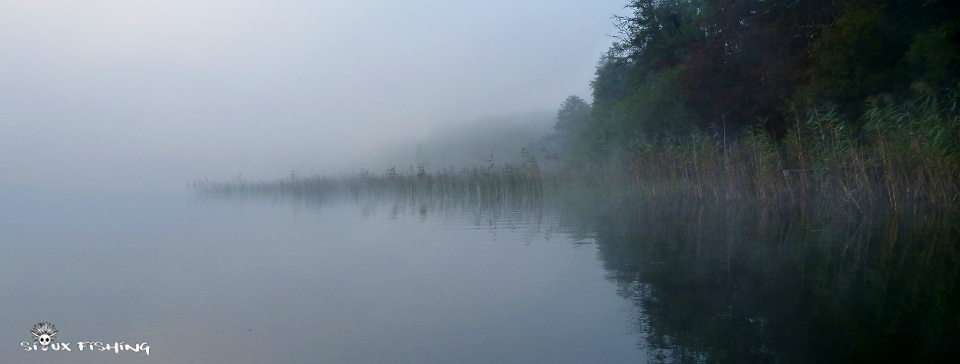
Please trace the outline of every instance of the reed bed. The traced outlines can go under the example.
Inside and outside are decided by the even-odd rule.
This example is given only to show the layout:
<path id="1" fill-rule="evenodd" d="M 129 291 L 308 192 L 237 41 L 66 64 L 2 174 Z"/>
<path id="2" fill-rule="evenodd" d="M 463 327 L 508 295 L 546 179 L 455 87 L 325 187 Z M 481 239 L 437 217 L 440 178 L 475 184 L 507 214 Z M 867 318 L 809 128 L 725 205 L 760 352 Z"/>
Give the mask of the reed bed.
<path id="1" fill-rule="evenodd" d="M 377 174 L 364 170 L 354 175 L 329 177 L 317 176 L 302 178 L 293 173 L 289 179 L 252 183 L 238 178 L 227 182 L 198 181 L 193 183 L 193 188 L 204 193 L 219 196 L 252 195 L 296 198 L 320 203 L 340 199 L 369 201 L 382 200 L 395 202 L 404 201 L 414 205 L 436 205 L 441 208 L 448 207 L 515 205 L 531 206 L 542 203 L 544 191 L 558 183 L 554 176 L 542 173 L 535 159 L 531 157 L 521 164 L 507 164 L 455 169 L 447 168 L 429 172 L 423 165 L 409 167 L 406 171 L 393 167 L 382 173 Z"/>
<path id="2" fill-rule="evenodd" d="M 778 141 L 759 130 L 749 130 L 740 140 L 727 142 L 701 134 L 695 134 L 686 139 L 654 143 L 641 143 L 632 154 L 629 164 L 633 192 L 645 197 L 687 198 L 730 202 L 752 201 L 768 207 L 814 205 L 862 212 L 866 209 L 891 207 L 896 210 L 927 208 L 954 208 L 960 201 L 960 119 L 957 106 L 957 98 L 955 94 L 949 102 L 942 102 L 931 96 L 922 97 L 915 103 L 900 105 L 873 100 L 867 113 L 860 120 L 846 121 L 830 111 L 813 110 L 807 120 L 797 120 L 795 127 Z"/>

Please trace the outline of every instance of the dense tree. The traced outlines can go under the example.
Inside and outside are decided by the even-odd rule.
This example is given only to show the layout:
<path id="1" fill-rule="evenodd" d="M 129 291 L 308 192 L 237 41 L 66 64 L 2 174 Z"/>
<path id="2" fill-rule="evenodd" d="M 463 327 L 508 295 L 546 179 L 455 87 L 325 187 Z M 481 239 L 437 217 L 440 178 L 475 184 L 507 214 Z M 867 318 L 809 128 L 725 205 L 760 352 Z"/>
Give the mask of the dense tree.
<path id="1" fill-rule="evenodd" d="M 617 19 L 620 32 L 619 39 L 599 61 L 595 79 L 591 82 L 593 101 L 588 125 L 581 134 L 581 143 L 591 146 L 590 151 L 618 150 L 647 142 L 666 142 L 697 129 L 713 134 L 732 135 L 746 127 L 760 127 L 774 135 L 783 135 L 808 106 L 830 105 L 841 112 L 856 116 L 865 98 L 882 93 L 903 94 L 920 80 L 924 91 L 956 86 L 960 75 L 960 2 L 942 0 L 630 0 L 626 6 L 632 14 Z"/>
<path id="2" fill-rule="evenodd" d="M 556 121 L 554 128 L 558 134 L 575 136 L 579 134 L 589 121 L 590 105 L 580 97 L 572 95 L 565 100 L 557 114 Z"/>
<path id="3" fill-rule="evenodd" d="M 918 81 L 938 87 L 955 87 L 960 64 L 960 3 L 953 1 L 851 0 L 841 2 L 840 15 L 826 27 L 809 49 L 815 62 L 809 71 L 811 76 L 802 96 L 815 102 L 828 102 L 839 107 L 849 114 L 856 114 L 865 97 L 881 93 L 900 94 L 909 92 L 910 85 Z"/>
<path id="4" fill-rule="evenodd" d="M 583 143 L 583 139 L 582 135 L 585 129 L 590 124 L 590 115 L 591 105 L 581 98 L 572 94 L 562 104 L 556 115 L 554 127 L 555 136 L 550 143 L 552 149 L 566 155 L 579 143 Z"/>

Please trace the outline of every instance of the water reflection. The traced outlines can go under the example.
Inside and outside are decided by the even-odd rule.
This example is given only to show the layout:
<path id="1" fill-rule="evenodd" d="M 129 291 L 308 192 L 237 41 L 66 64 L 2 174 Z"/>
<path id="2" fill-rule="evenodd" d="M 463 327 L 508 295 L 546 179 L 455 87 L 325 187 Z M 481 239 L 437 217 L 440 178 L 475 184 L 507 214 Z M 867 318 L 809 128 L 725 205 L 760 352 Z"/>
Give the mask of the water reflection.
<path id="1" fill-rule="evenodd" d="M 6 320 L 0 329 L 0 358 L 5 362 L 88 363 L 208 362 L 359 363 L 625 363 L 642 361 L 644 353 L 636 347 L 628 315 L 630 303 L 617 296 L 615 285 L 606 280 L 592 245 L 581 250 L 558 231 L 558 218 L 546 209 L 527 209 L 508 204 L 445 204 L 424 200 L 324 200 L 320 205 L 307 198 L 254 195 L 211 198 L 207 196 L 48 196 L 1 196 L 0 202 L 0 287 L 6 295 L 0 306 Z M 18 344 L 33 337 L 27 331 L 39 322 L 51 322 L 59 329 L 58 340 L 74 343 L 83 340 L 124 340 L 151 343 L 151 356 L 97 355 L 25 351 Z"/>
<path id="2" fill-rule="evenodd" d="M 811 208 L 764 209 L 746 204 L 697 204 L 680 201 L 623 201 L 614 204 L 550 194 L 496 199 L 442 197 L 397 192 L 340 194 L 337 201 L 358 205 L 364 219 L 416 219 L 422 223 L 431 219 L 486 229 L 495 242 L 498 232 L 523 230 L 523 241 L 547 240 L 560 235 L 573 244 L 595 243 L 599 259 L 620 296 L 632 305 L 638 346 L 646 352 L 648 362 L 681 363 L 762 363 L 947 362 L 960 356 L 960 221 L 956 212 L 845 212 L 830 214 Z M 331 203 L 333 196 L 289 194 L 261 194 L 256 197 L 318 211 Z"/>
<path id="3" fill-rule="evenodd" d="M 958 219 L 955 214 L 829 216 L 801 210 L 773 211 L 735 205 L 688 205 L 660 202 L 608 208 L 596 215 L 573 214 L 567 221 L 595 231 L 600 257 L 623 296 L 635 303 L 643 343 L 657 362 L 799 362 L 935 362 L 956 359 L 960 345 L 960 320 Z"/>
<path id="4" fill-rule="evenodd" d="M 326 208 L 345 204 L 358 206 L 363 219 L 387 218 L 393 220 L 412 218 L 424 223 L 430 217 L 445 225 L 458 225 L 467 224 L 479 227 L 485 227 L 491 230 L 524 228 L 530 230 L 527 234 L 528 240 L 536 237 L 551 238 L 559 228 L 557 199 L 545 197 L 541 194 L 514 193 L 483 197 L 481 193 L 438 193 L 434 190 L 381 188 L 359 189 L 342 188 L 335 191 L 279 188 L 258 190 L 210 190 L 196 196 L 200 200 L 248 201 L 262 203 L 289 205 L 297 209 L 320 211 Z"/>

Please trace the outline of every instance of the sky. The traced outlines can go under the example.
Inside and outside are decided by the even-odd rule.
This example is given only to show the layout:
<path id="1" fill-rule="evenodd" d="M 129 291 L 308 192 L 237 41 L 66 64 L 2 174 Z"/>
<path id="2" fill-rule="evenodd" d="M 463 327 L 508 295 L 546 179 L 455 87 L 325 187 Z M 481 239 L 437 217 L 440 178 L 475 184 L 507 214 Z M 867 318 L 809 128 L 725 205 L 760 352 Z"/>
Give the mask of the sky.
<path id="1" fill-rule="evenodd" d="M 596 63 L 612 42 L 616 30 L 612 16 L 623 13 L 624 0 L 351 1 L 138 0 L 0 1 L 0 188 L 70 189 L 75 188 L 142 189 L 181 187 L 196 179 L 227 180 L 240 176 L 249 180 L 269 180 L 288 176 L 293 169 L 303 174 L 333 174 L 354 172 L 386 145 L 424 138 L 439 125 L 539 110 L 556 110 L 569 94 L 588 98 Z"/>

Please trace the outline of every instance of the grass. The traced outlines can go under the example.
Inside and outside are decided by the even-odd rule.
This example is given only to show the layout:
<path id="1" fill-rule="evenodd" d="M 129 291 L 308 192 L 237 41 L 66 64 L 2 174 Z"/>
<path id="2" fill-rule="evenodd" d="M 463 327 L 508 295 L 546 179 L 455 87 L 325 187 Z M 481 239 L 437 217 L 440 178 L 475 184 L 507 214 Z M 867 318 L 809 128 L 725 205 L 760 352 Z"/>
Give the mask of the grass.
<path id="1" fill-rule="evenodd" d="M 266 182 L 251 183 L 238 178 L 233 181 L 223 182 L 198 181 L 193 184 L 194 189 L 213 195 L 228 196 L 246 194 L 288 196 L 320 202 L 336 199 L 408 201 L 413 204 L 437 204 L 441 206 L 456 206 L 535 205 L 541 203 L 545 190 L 557 185 L 555 176 L 542 173 L 539 165 L 533 157 L 528 157 L 524 163 L 496 165 L 492 163 L 487 166 L 455 169 L 447 168 L 429 172 L 421 165 L 404 170 L 393 167 L 382 173 L 377 174 L 364 170 L 354 175 L 330 177 L 317 176 L 302 178 L 293 173 L 289 179 Z"/>
<path id="2" fill-rule="evenodd" d="M 734 202 L 753 201 L 767 207 L 816 205 L 822 207 L 856 210 L 879 208 L 906 209 L 956 207 L 960 201 L 960 122 L 955 95 L 948 103 L 930 96 L 923 96 L 915 103 L 900 105 L 872 100 L 868 111 L 860 120 L 844 121 L 831 111 L 813 110 L 805 120 L 797 120 L 795 127 L 779 141 L 758 130 L 750 130 L 740 140 L 728 143 L 696 133 L 687 139 L 658 143 L 642 143 L 632 154 L 629 163 L 633 191 L 640 196 L 686 198 Z"/>

